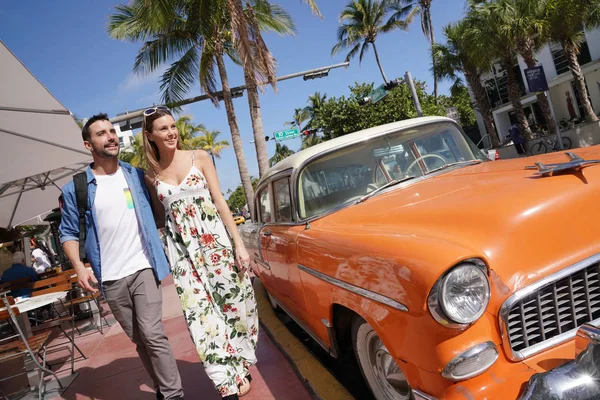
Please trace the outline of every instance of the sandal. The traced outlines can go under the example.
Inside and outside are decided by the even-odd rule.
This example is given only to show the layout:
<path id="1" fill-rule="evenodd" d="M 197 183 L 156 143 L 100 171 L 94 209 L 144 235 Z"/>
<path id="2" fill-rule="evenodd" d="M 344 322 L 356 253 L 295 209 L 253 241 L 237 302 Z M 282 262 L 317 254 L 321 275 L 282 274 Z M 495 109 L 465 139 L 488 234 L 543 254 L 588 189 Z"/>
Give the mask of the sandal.
<path id="1" fill-rule="evenodd" d="M 243 378 L 241 383 L 238 386 L 238 397 L 242 397 L 246 395 L 250 392 L 251 388 L 250 382 L 251 378 L 248 376 Z"/>

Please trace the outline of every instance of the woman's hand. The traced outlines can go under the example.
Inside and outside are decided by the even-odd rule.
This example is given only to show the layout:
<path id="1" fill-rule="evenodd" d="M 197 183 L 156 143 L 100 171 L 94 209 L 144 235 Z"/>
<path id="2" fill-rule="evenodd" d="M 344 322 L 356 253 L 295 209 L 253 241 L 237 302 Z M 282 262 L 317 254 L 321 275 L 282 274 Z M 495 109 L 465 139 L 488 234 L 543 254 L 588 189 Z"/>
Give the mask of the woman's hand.
<path id="1" fill-rule="evenodd" d="M 247 271 L 249 266 L 250 266 L 250 257 L 244 245 L 238 245 L 240 246 L 236 246 L 236 260 L 238 265 L 238 269 L 240 273 L 240 275 L 242 275 Z"/>

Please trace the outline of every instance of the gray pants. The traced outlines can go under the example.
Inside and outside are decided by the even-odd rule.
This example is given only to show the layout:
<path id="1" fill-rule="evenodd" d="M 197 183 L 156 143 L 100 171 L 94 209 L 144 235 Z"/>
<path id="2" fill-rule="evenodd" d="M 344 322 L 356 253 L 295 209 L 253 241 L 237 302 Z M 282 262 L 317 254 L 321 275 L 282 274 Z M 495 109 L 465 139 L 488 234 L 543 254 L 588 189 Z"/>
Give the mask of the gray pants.
<path id="1" fill-rule="evenodd" d="M 154 390 L 159 390 L 166 399 L 184 396 L 180 377 L 175 360 L 162 323 L 162 293 L 161 286 L 151 269 L 144 269 L 122 279 L 103 283 L 104 295 L 113 314 L 127 335 L 137 346 L 136 350 L 146 370 L 154 382 Z"/>

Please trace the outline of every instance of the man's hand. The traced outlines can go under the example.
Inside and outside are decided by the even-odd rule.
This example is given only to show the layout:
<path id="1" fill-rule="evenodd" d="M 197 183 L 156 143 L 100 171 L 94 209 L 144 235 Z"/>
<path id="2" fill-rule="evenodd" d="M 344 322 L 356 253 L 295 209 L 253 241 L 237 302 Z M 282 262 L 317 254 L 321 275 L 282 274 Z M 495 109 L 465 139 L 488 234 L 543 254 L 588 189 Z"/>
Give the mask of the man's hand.
<path id="1" fill-rule="evenodd" d="M 96 289 L 98 282 L 92 271 L 84 267 L 81 267 L 76 270 L 79 280 L 79 284 L 87 291 L 95 294 L 98 290 Z"/>

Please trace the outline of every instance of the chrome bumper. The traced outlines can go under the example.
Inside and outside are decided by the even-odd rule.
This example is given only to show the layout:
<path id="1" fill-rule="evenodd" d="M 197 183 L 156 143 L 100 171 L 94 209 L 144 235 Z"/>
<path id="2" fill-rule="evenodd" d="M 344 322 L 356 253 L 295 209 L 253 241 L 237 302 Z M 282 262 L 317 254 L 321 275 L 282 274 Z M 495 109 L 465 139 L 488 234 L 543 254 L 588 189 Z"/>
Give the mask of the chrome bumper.
<path id="1" fill-rule="evenodd" d="M 533 375 L 530 379 L 524 391 L 518 400 L 566 400 L 570 399 L 587 400 L 593 400 L 600 399 L 600 328 L 587 324 L 580 327 L 577 333 L 575 341 L 575 359 L 547 372 Z"/>

